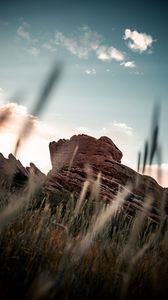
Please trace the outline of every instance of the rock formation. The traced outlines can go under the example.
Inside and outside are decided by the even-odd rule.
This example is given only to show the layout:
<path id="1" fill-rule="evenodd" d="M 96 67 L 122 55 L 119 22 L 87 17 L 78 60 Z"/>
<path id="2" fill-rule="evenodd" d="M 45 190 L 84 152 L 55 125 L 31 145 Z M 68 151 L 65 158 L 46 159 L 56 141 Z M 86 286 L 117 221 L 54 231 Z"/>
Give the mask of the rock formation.
<path id="1" fill-rule="evenodd" d="M 69 140 L 62 139 L 57 142 L 51 142 L 49 146 L 52 165 L 52 169 L 48 174 L 45 189 L 49 192 L 56 190 L 60 190 L 63 188 L 68 191 L 80 193 L 83 185 L 86 180 L 90 180 L 90 194 L 92 191 L 93 184 L 91 184 L 101 172 L 101 179 L 100 196 L 104 201 L 109 202 L 113 199 L 119 189 L 123 189 L 126 185 L 130 185 L 130 192 L 125 205 L 129 210 L 135 210 L 135 208 L 142 209 L 143 200 L 146 195 L 154 196 L 154 198 L 162 198 L 163 194 L 167 196 L 167 191 L 163 188 L 152 178 L 148 176 L 144 176 L 139 174 L 135 171 L 121 163 L 122 153 L 108 137 L 102 137 L 98 139 L 85 135 L 75 135 Z M 151 212 L 151 217 L 155 218 L 154 214 L 158 211 L 156 203 Z"/>
<path id="2" fill-rule="evenodd" d="M 20 162 L 11 153 L 7 159 L 0 153 L 0 185 L 4 181 L 18 189 L 26 183 L 30 174 L 33 174 L 35 182 L 41 187 L 44 195 L 50 195 L 60 191 L 66 191 L 78 194 L 80 193 L 84 184 L 87 179 L 88 187 L 86 196 L 100 198 L 107 203 L 111 202 L 114 198 L 118 191 L 126 188 L 130 190 L 124 205 L 124 206 L 130 213 L 135 213 L 136 209 L 142 209 L 145 195 L 154 196 L 155 202 L 148 216 L 153 220 L 157 221 L 160 213 L 159 209 L 161 200 L 165 197 L 166 203 L 166 211 L 168 214 L 168 189 L 163 188 L 152 178 L 148 176 L 144 176 L 139 174 L 135 171 L 121 163 L 122 153 L 110 139 L 106 137 L 102 137 L 98 139 L 85 135 L 74 135 L 68 140 L 62 139 L 57 142 L 50 142 L 49 147 L 52 165 L 52 169 L 46 176 L 31 162 L 29 167 L 24 168 Z M 95 190 L 95 185 L 99 180 L 99 184 Z M 99 194 L 97 193 L 99 189 Z"/>

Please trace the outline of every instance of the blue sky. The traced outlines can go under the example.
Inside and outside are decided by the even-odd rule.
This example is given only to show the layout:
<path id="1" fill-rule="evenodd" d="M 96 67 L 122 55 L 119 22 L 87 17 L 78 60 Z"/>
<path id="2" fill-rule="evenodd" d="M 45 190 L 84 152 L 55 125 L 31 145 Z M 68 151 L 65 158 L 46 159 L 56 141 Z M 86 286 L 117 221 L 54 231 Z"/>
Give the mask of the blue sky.
<path id="1" fill-rule="evenodd" d="M 167 6 L 164 1 L 77 1 L 20 1 L 1 1 L 0 21 L 0 95 L 6 93 L 12 100 L 22 94 L 25 101 L 23 104 L 30 109 L 38 94 L 44 79 L 54 61 L 62 61 L 64 65 L 63 75 L 57 90 L 54 90 L 50 101 L 41 117 L 42 121 L 53 126 L 68 127 L 67 136 L 73 133 L 85 132 L 97 136 L 104 134 L 109 135 L 125 154 L 125 162 L 131 165 L 135 164 L 138 149 L 143 145 L 144 139 L 148 136 L 150 129 L 150 120 L 153 106 L 156 101 L 161 102 L 161 142 L 163 146 L 163 162 L 168 164 L 168 143 L 167 134 L 168 126 L 167 121 L 168 101 L 167 97 L 168 93 L 167 80 L 168 76 L 167 59 L 168 48 L 167 37 Z M 65 129 L 59 134 L 66 135 Z"/>

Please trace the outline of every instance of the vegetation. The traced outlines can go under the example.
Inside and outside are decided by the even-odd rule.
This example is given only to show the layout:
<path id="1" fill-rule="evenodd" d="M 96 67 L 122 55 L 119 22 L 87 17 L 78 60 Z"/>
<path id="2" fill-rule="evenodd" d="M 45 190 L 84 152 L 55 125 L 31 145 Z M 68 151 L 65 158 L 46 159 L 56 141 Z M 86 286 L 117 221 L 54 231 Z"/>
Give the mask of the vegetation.
<path id="1" fill-rule="evenodd" d="M 122 207 L 123 202 L 126 195 L 125 189 L 118 193 L 117 197 L 110 205 L 106 205 L 98 199 L 85 199 L 78 199 L 68 194 L 55 193 L 55 200 L 58 205 L 51 210 L 46 198 L 44 208 L 30 209 L 30 205 L 33 193 L 37 191 L 32 185 L 32 179 L 15 200 L 13 194 L 8 193 L 8 201 L 4 198 L 5 205 L 1 208 L 0 219 L 0 250 L 0 291 L 2 299 L 13 299 L 14 295 L 18 299 L 91 299 L 95 298 L 100 299 L 127 299 L 142 298 L 149 296 L 155 299 L 166 296 L 167 290 L 168 258 L 168 244 L 167 217 L 163 214 L 158 224 L 151 223 L 146 216 L 151 204 L 151 199 L 147 197 L 144 204 L 144 210 L 133 217 L 128 214 Z M 81 204 L 79 208 L 79 200 Z"/>

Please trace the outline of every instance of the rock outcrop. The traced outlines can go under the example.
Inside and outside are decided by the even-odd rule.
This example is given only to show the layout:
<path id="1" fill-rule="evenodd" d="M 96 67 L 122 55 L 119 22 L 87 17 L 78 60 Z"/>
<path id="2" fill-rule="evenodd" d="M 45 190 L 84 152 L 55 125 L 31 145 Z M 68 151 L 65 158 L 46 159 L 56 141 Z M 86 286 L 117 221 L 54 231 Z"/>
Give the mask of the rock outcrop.
<path id="1" fill-rule="evenodd" d="M 23 185 L 27 180 L 28 178 L 28 171 L 23 166 L 20 161 L 15 158 L 12 154 L 9 154 L 8 158 L 5 158 L 0 152 L 0 184 L 2 185 L 6 185 L 7 187 L 15 185 L 16 187 L 16 188 Z"/>
<path id="2" fill-rule="evenodd" d="M 148 195 L 154 196 L 154 198 L 162 198 L 163 194 L 167 196 L 165 189 L 160 186 L 154 179 L 148 176 L 144 176 L 139 174 L 135 171 L 121 163 L 122 153 L 108 137 L 102 137 L 98 139 L 85 135 L 75 135 L 69 140 L 62 139 L 57 142 L 51 142 L 49 146 L 52 165 L 52 169 L 48 174 L 45 189 L 46 191 L 51 192 L 64 189 L 71 192 L 80 192 L 86 179 L 90 181 L 90 187 L 87 193 L 91 193 L 93 189 L 93 183 L 99 174 L 101 173 L 100 195 L 103 200 L 110 203 L 120 188 L 122 189 L 129 185 L 130 185 L 130 192 L 125 205 L 130 211 L 135 210 L 135 208 L 142 209 L 143 201 L 145 196 Z M 157 204 L 152 207 L 150 216 L 156 219 L 155 214 L 159 214 Z"/>
<path id="3" fill-rule="evenodd" d="M 111 140 L 107 137 L 102 137 L 99 139 L 89 136 L 83 134 L 81 135 L 76 135 L 72 136 L 70 140 L 61 139 L 57 142 L 51 142 L 49 145 L 51 160 L 53 168 L 59 168 L 70 163 L 71 159 L 75 158 L 74 159 L 74 163 L 82 166 L 83 162 L 94 166 L 104 161 L 104 160 L 115 161 L 121 164 L 122 153 Z"/>
<path id="4" fill-rule="evenodd" d="M 30 174 L 34 174 L 34 179 L 39 183 L 44 183 L 45 179 L 46 179 L 46 175 L 41 172 L 32 162 L 29 167 L 24 167 L 19 160 L 16 159 L 14 155 L 10 154 L 9 154 L 8 158 L 5 158 L 0 152 L 0 186 L 4 185 L 9 189 L 13 187 L 16 189 L 19 189 L 24 186 L 27 182 Z"/>

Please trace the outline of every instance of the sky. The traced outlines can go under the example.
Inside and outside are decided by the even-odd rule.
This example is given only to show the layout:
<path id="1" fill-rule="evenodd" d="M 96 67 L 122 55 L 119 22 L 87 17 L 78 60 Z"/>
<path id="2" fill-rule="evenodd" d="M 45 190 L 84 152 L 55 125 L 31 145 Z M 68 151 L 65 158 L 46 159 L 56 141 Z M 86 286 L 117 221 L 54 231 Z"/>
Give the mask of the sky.
<path id="1" fill-rule="evenodd" d="M 56 62 L 63 62 L 63 73 L 58 85 L 54 89 L 45 109 L 39 117 L 36 133 L 32 138 L 30 146 L 25 149 L 19 157 L 26 163 L 34 158 L 39 167 L 47 168 L 49 158 L 47 143 L 52 139 L 67 138 L 73 134 L 84 133 L 96 136 L 107 135 L 113 140 L 123 153 L 123 163 L 132 167 L 136 166 L 138 150 L 142 150 L 145 139 L 149 137 L 152 111 L 155 103 L 159 102 L 161 106 L 160 127 L 160 143 L 162 147 L 162 162 L 164 166 L 168 164 L 167 114 L 168 108 L 168 87 L 167 82 L 168 74 L 168 47 L 167 36 L 168 20 L 167 16 L 168 6 L 165 1 L 106 1 L 64 1 L 37 1 L 7 1 L 1 1 L 0 16 L 0 104 L 4 107 L 9 102 L 16 102 L 15 106 L 11 104 L 10 109 L 13 109 L 13 119 L 3 129 L 0 141 L 1 151 L 5 154 L 12 151 L 15 136 L 20 127 L 14 125 L 24 115 L 30 113 L 45 82 L 47 74 Z M 37 147 L 32 148 L 32 142 L 46 149 L 41 151 L 41 159 Z M 48 158 L 45 159 L 45 167 L 43 155 Z"/>

